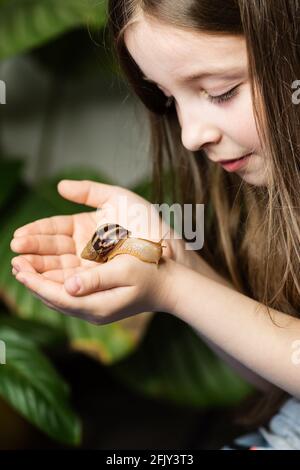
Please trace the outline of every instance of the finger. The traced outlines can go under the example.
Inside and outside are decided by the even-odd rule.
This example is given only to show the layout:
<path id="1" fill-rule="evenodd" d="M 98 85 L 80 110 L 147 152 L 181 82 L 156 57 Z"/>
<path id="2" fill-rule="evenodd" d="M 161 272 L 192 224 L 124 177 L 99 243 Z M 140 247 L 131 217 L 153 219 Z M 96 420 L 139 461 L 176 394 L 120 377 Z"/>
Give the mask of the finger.
<path id="1" fill-rule="evenodd" d="M 23 271 L 16 274 L 16 279 L 22 283 L 29 289 L 49 303 L 61 311 L 68 309 L 76 309 L 81 307 L 80 299 L 77 299 L 71 296 L 66 292 L 63 284 L 59 283 L 46 279 L 40 274 L 32 272 L 27 271 Z"/>
<path id="2" fill-rule="evenodd" d="M 11 263 L 13 267 L 14 270 L 18 272 L 23 271 L 36 272 L 35 268 L 34 267 L 29 260 L 22 256 L 18 256 L 20 257 L 13 258 L 11 261 Z"/>
<path id="3" fill-rule="evenodd" d="M 29 255 L 23 254 L 25 255 L 14 257 L 11 261 L 11 263 L 14 268 L 19 270 L 23 270 L 22 267 L 18 269 L 18 264 L 22 262 L 23 259 L 27 260 L 34 268 L 38 273 L 42 273 L 47 271 L 54 270 L 72 268 L 78 267 L 80 263 L 77 256 L 72 254 L 68 254 L 57 256 L 37 255 L 27 254 Z"/>
<path id="4" fill-rule="evenodd" d="M 43 302 L 52 309 L 67 315 L 70 315 L 81 318 L 93 324 L 107 324 L 119 320 L 122 315 L 125 317 L 133 313 L 130 306 L 135 296 L 135 290 L 134 286 L 111 289 L 81 297 L 73 297 L 66 291 L 64 285 L 45 279 L 42 275 L 31 272 L 21 272 L 16 275 L 16 279 L 24 284 L 33 293 L 40 297 Z"/>
<path id="5" fill-rule="evenodd" d="M 50 280 L 61 283 L 63 284 L 66 280 L 72 276 L 73 276 L 86 270 L 86 268 L 84 267 L 76 267 L 74 268 L 70 268 L 54 270 L 47 271 L 42 273 L 43 277 Z"/>
<path id="6" fill-rule="evenodd" d="M 76 266 L 68 268 L 55 269 L 42 271 L 41 273 L 45 278 L 56 282 L 63 283 L 69 277 L 83 271 L 87 268 L 83 266 L 78 266 L 78 261 Z M 16 272 L 14 273 L 22 271 L 27 271 L 36 273 L 40 273 L 39 272 L 35 264 L 31 261 L 32 257 L 34 260 L 36 257 L 29 255 L 27 256 L 20 256 L 12 259 L 12 265 Z"/>
<path id="7" fill-rule="evenodd" d="M 24 271 L 25 272 L 29 272 L 36 273 L 35 269 L 33 267 L 28 260 L 24 259 L 24 257 L 18 257 L 18 269 L 13 268 L 13 274 L 16 275 L 20 272 L 20 270 Z M 51 306 L 50 305 L 42 296 L 37 294 L 37 293 L 30 289 L 28 290 L 37 298 L 47 304 L 47 306 Z"/>
<path id="8" fill-rule="evenodd" d="M 60 216 L 54 216 L 41 219 L 27 224 L 17 229 L 14 233 L 14 237 L 29 235 L 35 235 L 39 234 L 44 235 L 57 235 L 59 234 L 71 236 L 73 232 L 73 216 L 68 216 L 62 215 Z"/>
<path id="9" fill-rule="evenodd" d="M 71 237 L 63 235 L 50 236 L 46 235 L 28 235 L 26 236 L 18 236 L 12 240 L 10 246 L 11 250 L 17 253 L 31 254 L 50 255 L 75 254 L 76 250 L 74 241 Z"/>
<path id="10" fill-rule="evenodd" d="M 130 263 L 135 262 L 130 255 L 123 255 L 121 260 L 116 259 L 104 264 L 84 270 L 83 272 L 71 277 L 65 281 L 64 285 L 67 292 L 72 295 L 85 295 L 118 287 L 130 286 L 130 275 L 129 271 Z M 132 258 L 126 262 L 125 258 Z"/>
<path id="11" fill-rule="evenodd" d="M 16 274 L 16 279 L 23 284 L 36 296 L 41 300 L 50 308 L 64 314 L 82 318 L 89 322 L 98 324 L 102 322 L 104 317 L 116 309 L 117 303 L 121 304 L 120 299 L 121 295 L 118 291 L 112 294 L 112 291 L 106 291 L 81 298 L 77 298 L 69 295 L 66 291 L 63 284 L 58 283 L 45 279 L 42 275 L 31 272 L 21 272 Z M 130 295 L 126 291 L 125 295 Z"/>
<path id="12" fill-rule="evenodd" d="M 44 304 L 50 309 L 58 312 L 59 313 L 68 313 L 66 312 L 62 312 L 64 311 L 60 310 L 54 305 L 48 301 L 43 296 L 39 295 L 34 291 L 31 289 L 27 288 L 31 293 L 31 294 L 39 300 Z"/>
<path id="13" fill-rule="evenodd" d="M 59 193 L 66 199 L 70 200 L 74 202 L 82 204 L 96 208 L 100 207 L 108 201 L 115 191 L 116 187 L 112 185 L 97 182 L 86 180 L 61 180 L 58 184 L 57 188 Z"/>

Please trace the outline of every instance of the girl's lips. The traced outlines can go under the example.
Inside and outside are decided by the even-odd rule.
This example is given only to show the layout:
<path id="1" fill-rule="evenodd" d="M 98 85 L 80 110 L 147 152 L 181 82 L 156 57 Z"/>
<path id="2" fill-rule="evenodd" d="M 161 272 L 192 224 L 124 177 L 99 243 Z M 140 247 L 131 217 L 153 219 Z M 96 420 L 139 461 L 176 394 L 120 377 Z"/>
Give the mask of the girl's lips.
<path id="1" fill-rule="evenodd" d="M 233 172 L 238 170 L 246 165 L 253 154 L 252 153 L 240 158 L 230 161 L 221 161 L 220 163 L 225 170 L 229 172 Z"/>

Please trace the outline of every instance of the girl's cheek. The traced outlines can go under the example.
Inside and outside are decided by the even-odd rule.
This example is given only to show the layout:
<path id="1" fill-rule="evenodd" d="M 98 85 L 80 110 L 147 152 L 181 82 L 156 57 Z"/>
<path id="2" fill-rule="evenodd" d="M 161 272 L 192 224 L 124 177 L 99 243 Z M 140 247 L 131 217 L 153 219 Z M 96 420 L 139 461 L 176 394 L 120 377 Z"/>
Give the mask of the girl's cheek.
<path id="1" fill-rule="evenodd" d="M 233 113 L 228 121 L 228 125 L 230 126 L 229 131 L 234 138 L 235 141 L 239 143 L 239 145 L 245 149 L 249 149 L 253 147 L 258 148 L 260 144 L 257 130 L 252 107 L 252 100 L 244 96 L 240 101 L 236 103 Z"/>
<path id="2" fill-rule="evenodd" d="M 237 119 L 237 124 L 235 130 L 233 131 L 236 137 L 236 141 L 238 142 L 240 146 L 246 150 L 252 148 L 252 147 L 257 148 L 259 141 L 257 131 L 255 125 L 251 119 L 247 119 L 247 116 L 243 116 L 243 121 L 241 117 L 238 121 Z"/>

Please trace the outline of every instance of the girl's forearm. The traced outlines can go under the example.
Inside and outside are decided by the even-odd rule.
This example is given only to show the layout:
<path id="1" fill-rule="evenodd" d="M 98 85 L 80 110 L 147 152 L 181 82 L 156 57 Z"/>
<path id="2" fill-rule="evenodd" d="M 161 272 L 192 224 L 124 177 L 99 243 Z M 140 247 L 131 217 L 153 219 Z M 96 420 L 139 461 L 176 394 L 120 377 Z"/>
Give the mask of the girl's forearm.
<path id="1" fill-rule="evenodd" d="M 253 371 L 248 368 L 238 361 L 233 357 L 226 353 L 224 350 L 217 346 L 201 334 L 197 329 L 193 328 L 195 332 L 210 348 L 212 350 L 223 360 L 241 377 L 256 388 L 263 392 L 270 392 L 273 387 L 268 381 L 263 378 Z"/>
<path id="2" fill-rule="evenodd" d="M 205 337 L 239 362 L 263 378 L 295 396 L 300 397 L 300 366 L 293 359 L 295 341 L 300 341 L 300 321 L 282 312 L 270 309 L 273 320 L 278 326 L 274 325 L 265 307 L 254 300 L 232 289 L 177 263 L 172 263 L 170 270 L 172 274 L 172 293 L 176 296 L 168 311 L 189 324 Z"/>
<path id="3" fill-rule="evenodd" d="M 184 243 L 173 239 L 173 253 L 175 253 L 174 260 L 179 263 L 219 283 L 234 289 L 234 285 L 220 275 L 198 254 L 194 251 L 191 250 L 187 251 L 184 247 Z M 272 387 L 270 383 L 254 372 L 246 367 L 219 347 L 202 335 L 196 328 L 195 331 L 208 346 L 223 360 L 244 379 L 262 391 L 265 392 L 269 391 Z"/>

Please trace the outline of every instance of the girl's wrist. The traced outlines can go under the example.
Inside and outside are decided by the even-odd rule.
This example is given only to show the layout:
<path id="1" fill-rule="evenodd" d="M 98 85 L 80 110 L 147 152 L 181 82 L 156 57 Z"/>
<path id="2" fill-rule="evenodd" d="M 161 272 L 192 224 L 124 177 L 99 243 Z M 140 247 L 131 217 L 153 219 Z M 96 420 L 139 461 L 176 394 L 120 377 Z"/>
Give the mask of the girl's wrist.
<path id="1" fill-rule="evenodd" d="M 154 293 L 155 301 L 152 300 L 152 306 L 154 311 L 161 311 L 166 312 L 172 314 L 175 309 L 176 299 L 176 287 L 177 279 L 178 263 L 172 259 L 168 257 L 163 257 L 159 263 L 158 276 L 155 281 L 155 289 Z"/>
<path id="2" fill-rule="evenodd" d="M 159 309 L 158 310 L 167 312 L 174 315 L 179 317 L 180 313 L 178 309 L 178 305 L 180 305 L 179 299 L 182 295 L 182 285 L 183 279 L 186 279 L 185 282 L 188 282 L 188 274 L 193 272 L 181 264 L 173 260 L 165 257 L 161 267 L 161 280 L 159 280 L 159 284 L 162 286 L 161 293 Z"/>
<path id="3" fill-rule="evenodd" d="M 172 232 L 172 237 L 173 237 L 170 241 L 172 255 L 171 259 L 177 263 L 182 265 L 187 268 L 197 272 L 215 281 L 228 287 L 234 288 L 233 284 L 223 277 L 218 273 L 205 261 L 201 255 L 193 250 L 188 250 L 186 247 L 186 242 L 182 239 L 175 239 Z"/>

